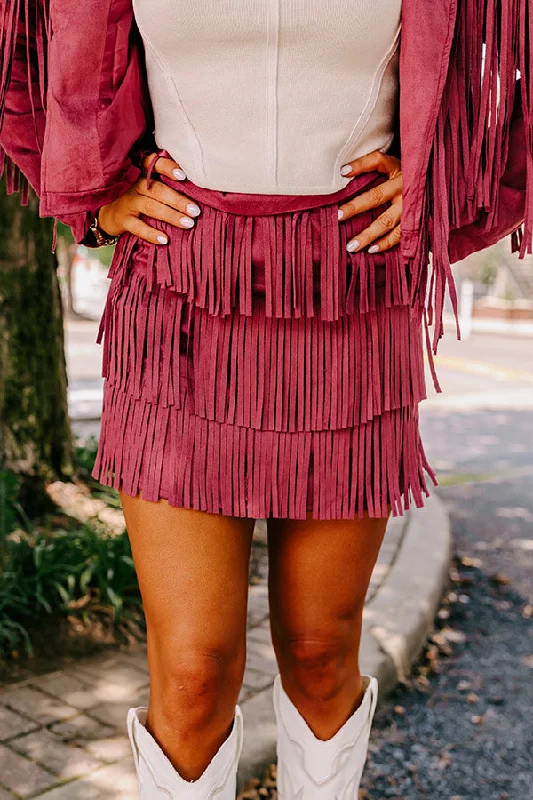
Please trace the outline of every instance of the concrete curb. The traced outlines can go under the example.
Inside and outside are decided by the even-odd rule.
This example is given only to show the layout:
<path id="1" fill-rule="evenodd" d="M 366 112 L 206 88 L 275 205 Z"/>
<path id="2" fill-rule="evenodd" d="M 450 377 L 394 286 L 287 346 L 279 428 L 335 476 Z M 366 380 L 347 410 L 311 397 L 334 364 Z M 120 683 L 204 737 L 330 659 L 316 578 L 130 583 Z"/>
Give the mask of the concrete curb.
<path id="1" fill-rule="evenodd" d="M 432 623 L 446 584 L 451 553 L 451 540 L 449 518 L 442 501 L 435 494 L 426 500 L 426 507 L 411 512 L 407 529 L 396 559 L 387 577 L 376 596 L 365 606 L 363 617 L 362 669 L 378 677 L 381 696 L 391 690 L 395 684 L 408 676 L 411 666 L 420 654 Z"/>
<path id="2" fill-rule="evenodd" d="M 451 535 L 448 515 L 443 504 L 435 494 L 426 499 L 424 508 L 410 511 L 401 546 L 387 576 L 364 610 L 361 649 L 361 667 L 363 672 L 378 677 L 381 699 L 401 680 L 409 674 L 410 668 L 419 655 L 431 626 L 447 580 L 451 551 Z M 272 683 L 242 704 L 244 723 L 244 744 L 238 770 L 238 789 L 240 793 L 251 777 L 260 775 L 266 766 L 276 760 L 276 728 L 272 700 Z"/>

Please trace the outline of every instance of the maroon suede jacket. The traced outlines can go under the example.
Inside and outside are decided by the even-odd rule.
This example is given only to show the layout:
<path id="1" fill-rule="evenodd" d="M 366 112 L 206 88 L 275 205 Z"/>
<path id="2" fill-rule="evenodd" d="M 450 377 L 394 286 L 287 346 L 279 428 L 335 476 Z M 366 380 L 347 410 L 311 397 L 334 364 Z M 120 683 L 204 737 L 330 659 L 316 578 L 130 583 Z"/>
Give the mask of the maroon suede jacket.
<path id="1" fill-rule="evenodd" d="M 400 89 L 393 152 L 402 158 L 403 199 L 401 253 L 414 278 L 413 291 L 422 285 L 430 252 L 432 264 L 432 294 L 436 321 L 440 320 L 446 285 L 455 301 L 450 264 L 513 233 L 512 246 L 522 257 L 532 250 L 533 210 L 533 83 L 531 57 L 533 46 L 533 14 L 529 0 L 403 0 L 400 52 Z M 8 192 L 22 189 L 22 202 L 26 201 L 28 180 L 40 197 L 40 216 L 52 216 L 70 225 L 77 243 L 84 242 L 93 213 L 122 194 L 142 174 L 141 154 L 158 149 L 153 134 L 153 114 L 146 79 L 142 41 L 134 19 L 131 0 L 85 0 L 80 4 L 59 0 L 0 0 L 0 168 L 6 164 Z"/>

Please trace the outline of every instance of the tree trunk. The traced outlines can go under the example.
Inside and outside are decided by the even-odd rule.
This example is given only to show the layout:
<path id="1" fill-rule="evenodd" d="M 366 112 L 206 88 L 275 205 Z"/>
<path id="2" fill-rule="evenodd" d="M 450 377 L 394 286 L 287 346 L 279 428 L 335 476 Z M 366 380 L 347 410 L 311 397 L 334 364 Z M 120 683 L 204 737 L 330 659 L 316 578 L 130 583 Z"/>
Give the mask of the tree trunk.
<path id="1" fill-rule="evenodd" d="M 3 179 L 0 183 L 0 468 L 12 471 L 31 484 L 72 476 L 74 468 L 73 443 L 68 414 L 67 381 L 61 299 L 57 276 L 57 258 L 51 251 L 53 219 L 38 217 L 38 199 L 31 189 L 28 207 L 21 207 L 19 195 L 6 196 Z"/>

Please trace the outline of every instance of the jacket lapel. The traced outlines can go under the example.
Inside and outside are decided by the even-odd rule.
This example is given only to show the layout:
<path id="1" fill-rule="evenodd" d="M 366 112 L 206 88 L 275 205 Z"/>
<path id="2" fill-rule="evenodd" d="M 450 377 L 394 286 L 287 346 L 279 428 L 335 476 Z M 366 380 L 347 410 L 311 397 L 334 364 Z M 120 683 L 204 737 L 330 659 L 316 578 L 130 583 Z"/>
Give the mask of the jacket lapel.
<path id="1" fill-rule="evenodd" d="M 399 74 L 400 78 L 400 108 L 399 117 L 404 189 L 402 219 L 402 253 L 407 258 L 413 256 L 416 243 L 416 232 L 420 226 L 425 189 L 426 175 L 440 103 L 447 76 L 449 59 L 457 12 L 458 0 L 403 0 Z"/>

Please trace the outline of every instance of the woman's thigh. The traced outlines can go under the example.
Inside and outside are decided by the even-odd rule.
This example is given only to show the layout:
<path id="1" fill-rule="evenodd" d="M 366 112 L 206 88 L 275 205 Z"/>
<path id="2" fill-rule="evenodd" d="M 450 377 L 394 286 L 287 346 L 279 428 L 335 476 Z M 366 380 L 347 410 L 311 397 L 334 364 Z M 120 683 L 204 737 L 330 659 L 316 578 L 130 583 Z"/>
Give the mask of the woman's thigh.
<path id="1" fill-rule="evenodd" d="M 120 493 L 147 622 L 149 663 L 151 675 L 151 693 L 158 690 L 157 682 L 163 680 L 165 672 L 170 673 L 180 669 L 179 659 L 192 666 L 204 655 L 222 662 L 238 653 L 241 657 L 245 647 L 249 560 L 254 520 L 237 518 L 170 506 L 165 500 L 153 502 Z"/>
<path id="2" fill-rule="evenodd" d="M 269 570 L 269 597 L 273 638 L 282 657 L 313 650 L 315 644 L 318 657 L 321 652 L 357 650 L 359 646 L 362 609 L 372 573 L 386 529 L 387 518 L 372 519 L 367 516 L 350 520 L 314 520 L 309 513 L 306 520 L 268 519 Z"/>

